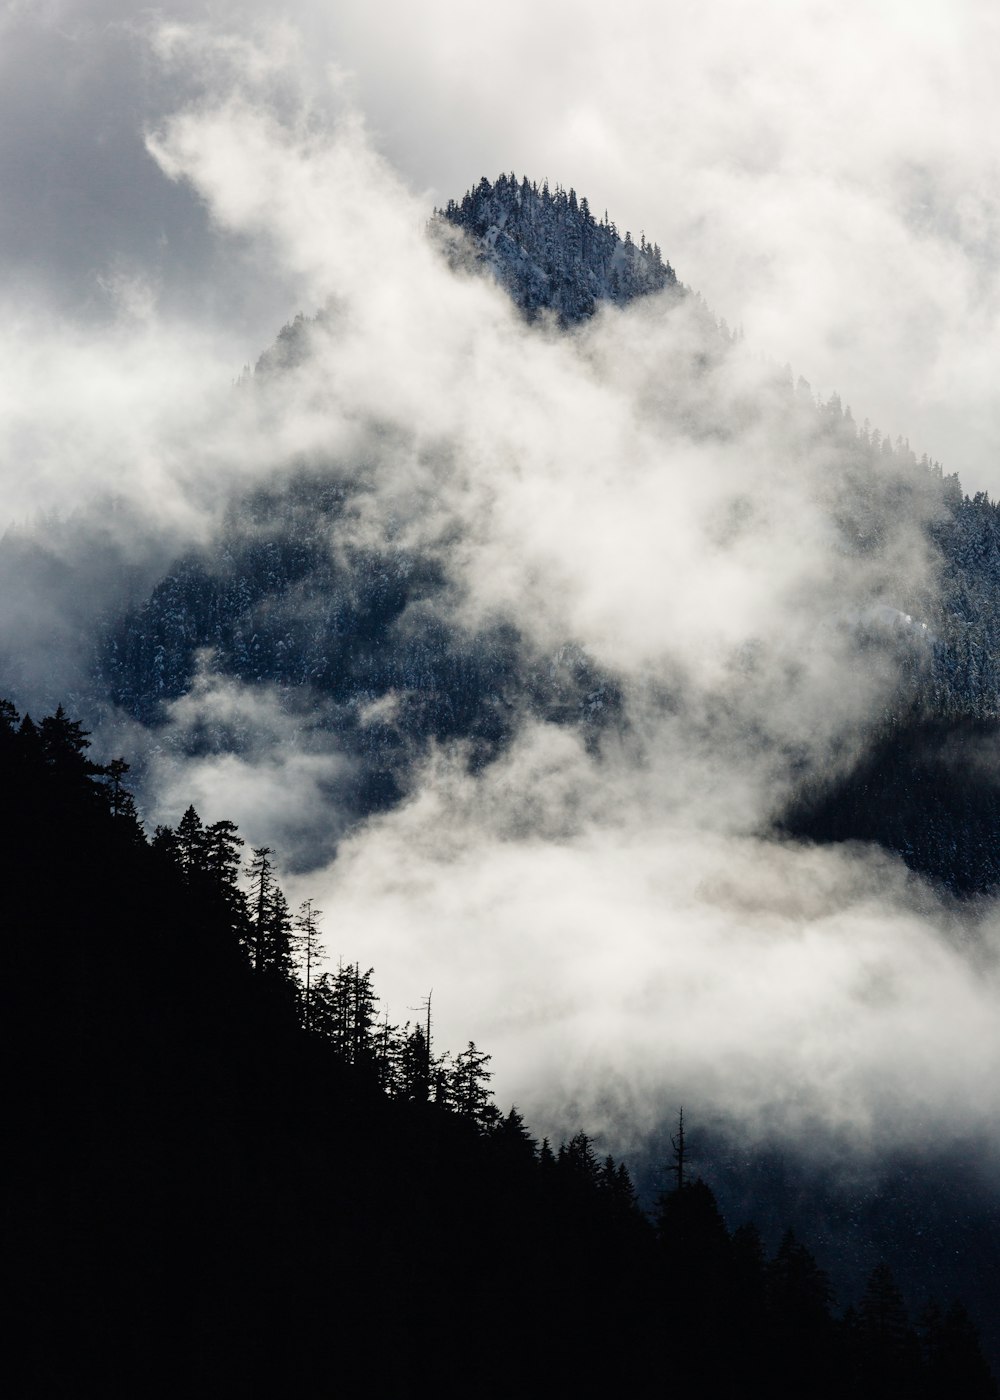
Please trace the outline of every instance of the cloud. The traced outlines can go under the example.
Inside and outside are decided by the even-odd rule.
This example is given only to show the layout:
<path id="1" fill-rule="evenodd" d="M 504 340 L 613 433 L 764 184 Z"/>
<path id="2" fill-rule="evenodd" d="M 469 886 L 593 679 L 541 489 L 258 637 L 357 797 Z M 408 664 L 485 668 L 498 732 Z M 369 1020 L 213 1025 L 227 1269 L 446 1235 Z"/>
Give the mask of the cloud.
<path id="1" fill-rule="evenodd" d="M 146 787 L 151 802 L 146 825 L 175 825 L 186 808 L 193 804 L 206 823 L 224 819 L 236 821 L 250 847 L 268 844 L 289 867 L 297 860 L 313 866 L 328 860 L 351 815 L 347 792 L 353 779 L 353 760 L 332 747 L 321 728 L 324 705 L 304 694 L 285 695 L 275 686 L 244 686 L 213 675 L 205 667 L 188 693 L 168 706 L 164 724 L 146 739 Z"/>
<path id="2" fill-rule="evenodd" d="M 918 592 L 929 580 L 916 513 L 876 565 L 847 550 L 830 523 L 830 479 L 840 451 L 752 358 L 735 349 L 695 373 L 707 328 L 695 304 L 606 313 L 572 339 L 524 330 L 491 288 L 452 278 L 412 233 L 413 203 L 351 122 L 317 142 L 312 131 L 227 97 L 167 125 L 153 147 L 171 174 L 193 180 L 219 223 L 260 233 L 317 295 L 336 299 L 282 390 L 286 405 L 322 402 L 325 413 L 379 424 L 366 499 L 352 525 L 358 539 L 441 550 L 461 617 L 510 616 L 543 648 L 560 635 L 578 641 L 626 682 L 630 737 L 593 757 L 574 734 L 530 725 L 504 761 L 473 777 L 456 754 L 440 753 L 402 808 L 349 836 L 331 873 L 301 885 L 333 914 L 341 954 L 377 964 L 392 1008 L 434 978 L 443 1033 L 471 1025 L 496 1052 L 502 1081 L 546 1124 L 569 1102 L 592 1124 L 616 1100 L 606 1131 L 641 1133 L 680 1091 L 712 1110 L 795 1133 L 816 1119 L 868 1143 L 905 1134 L 929 1113 L 955 1128 L 990 1119 L 992 985 L 951 942 L 947 918 L 889 858 L 858 851 L 823 852 L 767 842 L 758 833 L 791 767 L 780 740 L 820 762 L 876 710 L 893 677 L 866 670 L 843 619 L 854 603 Z M 677 709 L 643 701 L 642 681 L 653 678 L 675 694 Z M 737 666 L 752 646 L 758 665 Z"/>
<path id="3" fill-rule="evenodd" d="M 328 547 L 396 549 L 436 557 L 448 581 L 435 606 L 454 628 L 513 619 L 534 662 L 555 666 L 562 646 L 582 647 L 622 685 L 624 722 L 600 741 L 523 716 L 520 738 L 501 762 L 473 775 L 460 749 L 435 752 L 397 811 L 348 832 L 350 764 L 303 696 L 232 682 L 205 660 L 198 683 L 168 710 L 160 752 L 148 755 L 153 819 L 175 821 L 188 802 L 312 863 L 342 841 L 337 863 L 293 882 L 327 908 L 329 948 L 375 966 L 395 1018 L 433 982 L 442 1035 L 456 1046 L 472 1034 L 495 1053 L 500 1086 L 544 1126 L 569 1105 L 619 1139 L 644 1132 L 678 1095 L 794 1133 L 816 1117 L 864 1142 L 913 1132 L 927 1119 L 954 1130 L 995 1116 L 994 931 L 988 919 L 966 927 L 884 855 L 776 844 L 762 834 L 798 774 L 852 752 L 896 683 L 895 662 L 858 652 L 851 619 L 873 604 L 910 611 L 934 594 L 921 528 L 933 499 L 915 500 L 877 558 L 851 548 L 830 515 L 851 451 L 754 354 L 763 345 L 896 430 L 960 425 L 974 455 L 996 420 L 982 388 L 996 333 L 990 160 L 970 138 L 995 101 L 978 80 L 959 102 L 948 47 L 994 31 L 980 6 L 927 8 L 901 26 L 895 7 L 762 6 L 642 7 L 621 32 L 595 7 L 508 7 L 501 27 L 442 3 L 386 11 L 290 9 L 297 25 L 268 30 L 252 6 L 228 30 L 175 7 L 153 36 L 145 100 L 109 118 L 140 180 L 172 214 L 138 221 L 123 243 L 99 210 L 85 258 L 52 248 L 33 267 L 55 269 L 43 304 L 9 290 L 1 352 L 9 517 L 124 500 L 125 553 L 148 584 L 161 548 L 144 543 L 154 523 L 178 553 L 214 542 L 227 504 L 255 483 L 279 487 L 304 465 L 360 484 Z M 643 222 L 677 265 L 750 339 L 727 351 L 693 299 L 607 312 L 572 337 L 523 326 L 497 288 L 450 272 L 424 234 L 431 187 L 456 194 L 491 162 L 571 182 L 625 225 Z M 287 291 L 320 321 L 299 328 L 300 363 L 234 389 L 229 347 Z M 48 619 L 86 629 L 115 598 L 115 581 L 99 582 L 79 615 L 66 602 L 79 581 L 72 544 L 43 531 L 57 563 L 74 565 L 42 610 L 7 606 L 8 646 L 53 635 Z M 22 43 L 91 43 L 93 79 L 63 100 L 95 129 L 97 77 L 110 63 L 78 5 L 15 18 Z M 97 286 L 102 315 L 84 315 L 64 284 Z M 235 292 L 253 270 L 262 281 L 252 312 Z"/>
<path id="4" fill-rule="evenodd" d="M 793 1140 L 814 1131 L 843 1135 L 860 1152 L 919 1144 L 930 1123 L 944 1136 L 975 1130 L 995 1139 L 1000 1041 L 996 1025 L 998 930 L 994 918 L 961 920 L 886 854 L 861 849 L 800 847 L 697 826 L 686 801 L 674 802 L 643 771 L 590 755 L 567 733 L 535 727 L 502 762 L 477 779 L 445 759 L 432 765 L 412 802 L 352 837 L 331 873 L 299 882 L 329 912 L 327 939 L 332 951 L 377 967 L 379 985 L 395 1017 L 433 982 L 439 1045 L 461 1044 L 470 1031 L 493 1052 L 501 1101 L 517 1100 L 539 1132 L 567 1133 L 582 1121 L 618 1146 L 635 1147 L 684 1101 L 705 1121 L 737 1123 L 744 1140 Z M 707 786 L 719 778 L 705 754 Z"/>
<path id="5" fill-rule="evenodd" d="M 346 60 L 358 69 L 360 94 L 392 158 L 447 196 L 486 172 L 514 168 L 572 184 L 634 233 L 643 228 L 660 242 L 684 278 L 757 345 L 828 391 L 836 387 L 858 412 L 949 462 L 977 486 L 996 486 L 993 446 L 998 428 L 986 370 L 998 347 L 996 159 L 981 135 L 996 123 L 995 71 L 1000 35 L 992 8 L 981 0 L 902 7 L 890 0 L 878 4 L 720 0 L 704 6 L 638 4 L 626 25 L 613 27 L 597 4 L 564 7 L 507 6 L 503 25 L 485 31 L 477 14 L 440 0 L 396 17 L 395 25 L 350 7 L 336 27 Z M 379 35 L 393 33 L 393 53 Z"/>
<path id="6" fill-rule="evenodd" d="M 715 0 L 701 7 L 639 0 L 627 25 L 614 26 L 594 0 L 567 7 L 511 0 L 499 25 L 450 0 L 371 6 L 292 0 L 277 28 L 266 5 L 172 0 L 162 10 L 159 49 L 173 64 L 150 62 L 143 47 L 150 29 L 123 0 L 61 2 L 6 10 L 2 97 L 5 130 L 20 134 L 0 152 L 6 197 L 0 235 L 7 266 L 90 311 L 109 258 L 123 260 L 131 272 L 157 272 L 170 305 L 199 309 L 247 339 L 263 341 L 302 291 L 234 242 L 218 244 L 189 186 L 165 182 L 143 149 L 143 135 L 192 96 L 209 63 L 238 65 L 276 100 L 305 85 L 315 107 L 332 105 L 327 75 L 365 111 L 374 142 L 409 189 L 446 201 L 480 176 L 511 168 L 575 185 L 625 226 L 657 238 L 685 280 L 761 348 L 879 424 L 960 470 L 972 488 L 996 489 L 997 410 L 992 389 L 998 330 L 996 161 L 984 133 L 996 127 L 998 24 L 986 0 L 901 4 Z M 191 26 L 206 37 L 195 54 Z"/>

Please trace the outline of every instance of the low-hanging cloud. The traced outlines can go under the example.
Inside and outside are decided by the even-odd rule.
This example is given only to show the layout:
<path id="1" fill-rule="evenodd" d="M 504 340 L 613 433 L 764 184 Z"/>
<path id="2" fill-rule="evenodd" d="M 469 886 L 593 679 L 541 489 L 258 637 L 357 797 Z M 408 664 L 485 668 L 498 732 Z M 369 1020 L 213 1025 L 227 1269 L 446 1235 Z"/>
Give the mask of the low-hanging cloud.
<path id="1" fill-rule="evenodd" d="M 190 803 L 206 821 L 235 820 L 251 846 L 270 844 L 312 866 L 326 862 L 343 831 L 344 789 L 352 781 L 352 761 L 329 746 L 318 726 L 323 704 L 299 693 L 290 699 L 271 686 L 246 687 L 202 671 L 189 693 L 167 707 L 166 722 L 146 744 L 147 786 L 152 805 L 147 824 L 175 824 Z"/>
<path id="2" fill-rule="evenodd" d="M 726 343 L 691 296 L 603 312 L 572 335 L 525 324 L 488 280 L 453 273 L 425 232 L 427 204 L 377 149 L 339 72 L 328 92 L 293 29 L 262 37 L 173 20 L 154 33 L 151 53 L 188 96 L 146 124 L 146 148 L 164 178 L 197 197 L 210 229 L 323 315 L 298 329 L 296 363 L 233 387 L 211 326 L 165 314 L 143 280 L 108 281 L 119 308 L 111 326 L 71 336 L 65 319 L 34 327 L 25 357 L 10 334 L 2 347 L 15 414 L 3 445 L 7 460 L 31 462 L 33 477 L 7 505 L 12 512 L 116 496 L 169 527 L 178 549 L 211 547 L 230 502 L 261 482 L 277 489 L 304 468 L 357 487 L 328 536 L 331 555 L 358 547 L 433 555 L 448 581 L 435 607 L 456 628 L 509 619 L 543 663 L 568 644 L 582 649 L 621 684 L 623 719 L 595 739 L 522 715 L 519 737 L 501 760 L 472 774 L 460 748 L 432 752 L 398 809 L 350 831 L 337 803 L 351 760 L 277 687 L 233 683 L 205 655 L 198 681 L 166 710 L 160 750 L 146 755 L 153 819 L 175 820 L 188 801 L 316 864 L 339 839 L 339 860 L 293 881 L 328 910 L 327 946 L 374 966 L 395 1017 L 432 983 L 442 1037 L 457 1045 L 471 1034 L 495 1053 L 499 1088 L 546 1126 L 572 1106 L 619 1144 L 647 1130 L 678 1096 L 794 1132 L 815 1119 L 869 1142 L 932 1118 L 944 1130 L 986 1125 L 996 1115 L 995 932 L 986 918 L 963 943 L 963 924 L 887 855 L 802 848 L 767 838 L 768 822 L 801 775 L 847 759 L 895 693 L 897 666 L 888 650 L 858 650 L 853 620 L 873 607 L 908 610 L 934 594 L 934 564 L 923 529 L 937 498 L 917 492 L 876 553 L 854 549 L 831 510 L 853 437 L 817 432 L 817 412 L 748 348 Z M 721 260 L 733 231 L 722 195 L 754 171 L 736 134 L 739 181 L 712 158 L 691 199 L 723 227 L 708 243 Z M 808 265 L 785 244 L 787 276 L 770 264 L 760 292 L 782 300 Z M 888 226 L 910 285 L 924 266 L 898 220 Z M 581 105 L 574 121 L 605 133 L 596 150 L 618 150 L 613 129 Z M 764 185 L 793 159 L 776 127 Z M 868 165 L 856 208 L 875 226 Z M 682 250 L 694 241 L 678 218 L 665 222 Z M 692 142 L 695 152 L 721 139 L 718 124 Z M 773 202 L 751 248 L 778 219 Z"/>
<path id="3" fill-rule="evenodd" d="M 942 1134 L 987 1130 L 996 1119 L 1000 1040 L 996 1028 L 998 932 L 994 921 L 965 923 L 890 856 L 864 849 L 801 847 L 695 823 L 687 794 L 666 794 L 644 769 L 590 757 L 569 734 L 536 728 L 486 776 L 475 780 L 453 763 L 435 762 L 413 802 L 350 840 L 330 876 L 308 884 L 331 915 L 327 937 L 349 957 L 376 964 L 389 1006 L 398 1010 L 433 981 L 440 1044 L 461 1038 L 470 1025 L 496 1055 L 497 1087 L 546 1132 L 572 1132 L 574 1116 L 619 1145 L 636 1146 L 683 1101 L 701 1118 L 737 1122 L 745 1140 L 794 1138 L 818 1129 L 845 1136 L 861 1150 L 917 1144 L 930 1123 Z M 708 754 L 702 756 L 706 788 L 719 778 Z"/>

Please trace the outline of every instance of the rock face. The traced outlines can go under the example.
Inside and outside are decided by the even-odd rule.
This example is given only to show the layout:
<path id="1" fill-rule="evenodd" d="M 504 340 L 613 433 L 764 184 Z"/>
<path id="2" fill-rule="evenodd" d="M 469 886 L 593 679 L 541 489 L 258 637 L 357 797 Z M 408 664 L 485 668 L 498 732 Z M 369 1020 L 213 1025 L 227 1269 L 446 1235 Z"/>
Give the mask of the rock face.
<path id="1" fill-rule="evenodd" d="M 591 212 L 586 198 L 578 200 L 572 187 L 568 192 L 557 186 L 555 192 L 511 175 L 500 175 L 494 184 L 485 178 L 459 202 L 451 201 L 435 217 L 466 232 L 474 259 L 488 266 L 515 303 L 532 319 L 545 309 L 555 313 L 564 326 L 590 317 L 602 301 L 623 305 L 640 296 L 669 289 L 681 292 L 673 268 L 663 260 L 659 245 L 647 244 L 643 234 L 637 245 L 627 231 L 623 239 L 605 213 L 599 223 Z"/>

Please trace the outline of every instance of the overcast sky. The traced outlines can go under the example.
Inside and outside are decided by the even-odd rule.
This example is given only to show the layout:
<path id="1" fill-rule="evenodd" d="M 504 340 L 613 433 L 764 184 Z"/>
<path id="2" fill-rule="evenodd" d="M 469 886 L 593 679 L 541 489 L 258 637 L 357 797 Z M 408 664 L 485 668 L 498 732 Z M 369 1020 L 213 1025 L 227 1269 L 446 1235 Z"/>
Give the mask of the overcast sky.
<path id="1" fill-rule="evenodd" d="M 1000 351 L 997 131 L 1000 18 L 988 0 L 782 0 L 636 1 L 618 21 L 597 0 L 513 0 L 497 12 L 449 0 L 372 4 L 290 0 L 283 6 L 173 0 L 145 13 L 123 0 L 6 0 L 0 20 L 0 260 L 5 298 L 87 319 L 110 315 L 123 287 L 140 285 L 166 315 L 193 317 L 209 327 L 234 369 L 256 355 L 309 294 L 244 236 L 214 232 L 191 186 L 170 182 L 149 154 L 144 137 L 197 88 L 197 73 L 157 61 L 149 44 L 153 24 L 189 20 L 244 36 L 266 18 L 271 52 L 300 43 L 295 82 L 309 82 L 316 110 L 352 103 L 369 126 L 372 141 L 423 207 L 459 194 L 482 174 L 509 169 L 573 186 L 621 226 L 657 239 L 681 276 L 760 348 L 826 393 L 837 389 L 856 413 L 959 471 L 968 488 L 1000 492 L 1000 411 L 993 378 Z"/>

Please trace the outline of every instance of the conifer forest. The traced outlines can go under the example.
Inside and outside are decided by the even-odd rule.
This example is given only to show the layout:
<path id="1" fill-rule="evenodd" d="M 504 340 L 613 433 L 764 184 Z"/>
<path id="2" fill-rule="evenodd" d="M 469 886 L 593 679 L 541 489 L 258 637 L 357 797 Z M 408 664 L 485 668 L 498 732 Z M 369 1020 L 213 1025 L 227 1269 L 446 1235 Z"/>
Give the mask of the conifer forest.
<path id="1" fill-rule="evenodd" d="M 626 1164 L 600 1152 L 584 1130 L 558 1144 L 537 1141 L 515 1106 L 502 1110 L 491 1095 L 490 1055 L 471 1042 L 454 1055 L 434 1044 L 431 998 L 416 1021 L 399 1028 L 381 1018 L 372 971 L 350 963 L 319 973 L 318 913 L 308 901 L 291 916 L 265 846 L 245 856 L 233 822 L 203 823 L 193 807 L 148 839 L 137 817 L 125 761 L 90 762 L 86 732 L 61 709 L 37 723 L 3 701 L 0 729 L 7 887 L 8 985 L 15 993 L 4 1016 L 17 1134 L 10 1145 L 8 1276 L 17 1284 L 9 1322 L 24 1394 L 593 1394 L 620 1387 L 645 1395 L 692 1387 L 717 1396 L 991 1396 L 997 1393 L 973 1323 L 960 1300 L 932 1300 L 912 1319 L 887 1264 L 875 1263 L 857 1308 L 837 1309 L 823 1268 L 790 1228 L 771 1254 L 751 1220 L 729 1229 L 707 1182 L 691 1168 L 681 1110 L 663 1192 L 651 1213 L 640 1209 Z"/>

